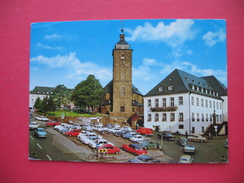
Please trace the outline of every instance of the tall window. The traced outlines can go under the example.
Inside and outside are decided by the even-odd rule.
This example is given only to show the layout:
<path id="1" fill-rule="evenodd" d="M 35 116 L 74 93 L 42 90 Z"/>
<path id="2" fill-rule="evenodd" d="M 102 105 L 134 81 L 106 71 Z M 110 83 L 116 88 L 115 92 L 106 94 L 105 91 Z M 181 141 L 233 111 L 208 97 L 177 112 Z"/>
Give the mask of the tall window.
<path id="1" fill-rule="evenodd" d="M 208 108 L 208 100 L 206 100 L 205 103 L 206 108 Z"/>
<path id="2" fill-rule="evenodd" d="M 205 100 L 201 99 L 201 107 L 204 107 L 204 101 Z"/>
<path id="3" fill-rule="evenodd" d="M 202 121 L 204 121 L 204 114 L 202 114 Z"/>
<path id="4" fill-rule="evenodd" d="M 159 120 L 159 114 L 157 112 L 155 115 L 155 122 L 158 122 Z"/>
<path id="5" fill-rule="evenodd" d="M 167 121 L 167 115 L 168 114 L 164 113 L 162 115 L 162 121 Z"/>
<path id="6" fill-rule="evenodd" d="M 184 113 L 179 113 L 179 121 L 184 121 L 183 114 Z"/>
<path id="7" fill-rule="evenodd" d="M 157 99 L 155 99 L 155 107 L 159 107 L 159 100 Z"/>
<path id="8" fill-rule="evenodd" d="M 151 114 L 148 114 L 148 121 L 151 121 Z"/>
<path id="9" fill-rule="evenodd" d="M 120 112 L 125 112 L 125 106 L 120 106 Z"/>
<path id="10" fill-rule="evenodd" d="M 213 102 L 209 101 L 209 107 L 212 108 L 212 103 Z"/>
<path id="11" fill-rule="evenodd" d="M 151 99 L 148 99 L 148 107 L 151 107 Z"/>
<path id="12" fill-rule="evenodd" d="M 206 121 L 208 121 L 208 114 L 206 114 Z"/>
<path id="13" fill-rule="evenodd" d="M 199 98 L 195 99 L 197 100 L 196 103 L 197 101 L 197 106 L 199 106 Z"/>
<path id="14" fill-rule="evenodd" d="M 174 98 L 172 96 L 170 99 L 170 106 L 173 107 L 174 105 Z"/>
<path id="15" fill-rule="evenodd" d="M 183 97 L 181 96 L 179 96 L 179 105 L 183 105 Z"/>
<path id="16" fill-rule="evenodd" d="M 165 107 L 166 107 L 166 98 L 163 98 L 162 101 L 162 106 Z"/>
<path id="17" fill-rule="evenodd" d="M 125 89 L 122 85 L 121 90 L 121 96 L 125 96 Z"/>
<path id="18" fill-rule="evenodd" d="M 175 121 L 175 114 L 174 113 L 170 113 L 170 121 Z"/>
<path id="19" fill-rule="evenodd" d="M 194 97 L 192 97 L 191 100 L 192 105 L 194 105 Z"/>
<path id="20" fill-rule="evenodd" d="M 199 118 L 199 113 L 197 113 L 197 121 L 201 120 Z"/>
<path id="21" fill-rule="evenodd" d="M 192 120 L 194 123 L 195 120 L 195 116 L 193 112 L 192 114 Z"/>

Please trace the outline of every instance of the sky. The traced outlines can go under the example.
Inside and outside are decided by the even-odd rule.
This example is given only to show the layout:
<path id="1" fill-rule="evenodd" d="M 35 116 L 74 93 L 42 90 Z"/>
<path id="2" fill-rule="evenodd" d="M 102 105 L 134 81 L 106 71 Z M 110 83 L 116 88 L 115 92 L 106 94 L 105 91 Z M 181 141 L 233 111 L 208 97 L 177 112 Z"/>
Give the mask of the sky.
<path id="1" fill-rule="evenodd" d="M 176 68 L 199 77 L 213 75 L 227 87 L 227 65 L 226 42 L 226 20 L 196 19 L 147 19 L 145 20 L 113 20 L 79 21 L 31 23 L 30 60 L 30 90 L 33 90 L 35 86 L 40 86 L 55 87 L 60 84 L 64 85 L 68 88 L 74 88 L 77 84 L 86 79 L 88 75 L 93 74 L 100 82 L 103 87 L 107 85 L 112 80 L 113 62 L 112 51 L 119 40 L 119 36 L 123 28 L 126 42 L 130 44 L 132 51 L 132 81 L 134 86 L 138 88 L 141 93 L 145 95 Z"/>

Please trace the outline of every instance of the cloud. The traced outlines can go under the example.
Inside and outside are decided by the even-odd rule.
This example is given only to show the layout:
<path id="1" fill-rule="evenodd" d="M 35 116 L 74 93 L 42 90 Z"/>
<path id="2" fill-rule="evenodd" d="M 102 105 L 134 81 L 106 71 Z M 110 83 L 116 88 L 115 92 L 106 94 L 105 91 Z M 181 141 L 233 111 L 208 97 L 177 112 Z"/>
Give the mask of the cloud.
<path id="1" fill-rule="evenodd" d="M 51 34 L 53 35 L 47 35 L 46 34 L 45 39 L 50 40 L 59 40 L 63 37 L 62 36 L 55 34 Z"/>
<path id="2" fill-rule="evenodd" d="M 204 41 L 205 39 L 205 44 L 211 47 L 215 45 L 217 43 L 225 40 L 226 39 L 226 35 L 224 31 L 223 33 L 223 31 L 221 28 L 218 32 L 214 33 L 211 31 L 207 32 L 202 38 Z"/>
<path id="3" fill-rule="evenodd" d="M 59 70 L 65 69 L 64 76 L 66 78 L 77 80 L 84 79 L 90 74 L 92 74 L 96 76 L 96 78 L 102 81 L 109 81 L 110 78 L 111 80 L 112 74 L 110 71 L 112 69 L 104 67 L 103 67 L 92 62 L 81 62 L 77 57 L 75 52 L 72 52 L 67 55 L 63 56 L 58 55 L 54 57 L 46 57 L 42 55 L 40 55 L 36 57 L 31 58 L 30 61 L 32 63 L 36 63 L 42 65 L 47 66 L 47 69 L 61 69 Z"/>
<path id="4" fill-rule="evenodd" d="M 129 41 L 134 41 L 138 40 L 145 41 L 162 41 L 174 48 L 179 46 L 183 44 L 187 40 L 193 39 L 195 33 L 192 29 L 192 27 L 194 23 L 194 21 L 189 19 L 187 20 L 179 19 L 174 22 L 172 22 L 168 25 L 165 25 L 164 22 L 159 22 L 154 28 L 150 23 L 146 22 L 143 26 L 138 26 L 133 30 L 129 29 L 125 29 L 125 31 L 129 33 L 132 36 L 127 37 L 128 42 Z"/>
<path id="5" fill-rule="evenodd" d="M 44 45 L 40 43 L 39 44 L 38 42 L 37 47 L 43 49 L 47 49 L 52 50 L 53 48 L 53 47 L 46 45 Z"/>

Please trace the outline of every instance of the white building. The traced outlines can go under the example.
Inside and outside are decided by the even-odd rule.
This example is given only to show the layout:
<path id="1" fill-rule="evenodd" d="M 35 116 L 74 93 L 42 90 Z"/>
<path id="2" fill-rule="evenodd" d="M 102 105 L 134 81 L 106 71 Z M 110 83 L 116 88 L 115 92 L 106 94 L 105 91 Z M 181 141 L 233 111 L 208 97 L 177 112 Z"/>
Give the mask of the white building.
<path id="1" fill-rule="evenodd" d="M 186 131 L 189 134 L 201 134 L 206 133 L 208 128 L 213 128 L 213 124 L 221 128 L 224 121 L 227 121 L 227 88 L 213 76 L 203 77 L 198 77 L 177 69 L 176 69 L 144 96 L 144 126 L 155 130 L 164 131 L 179 132 L 183 135 Z"/>
<path id="2" fill-rule="evenodd" d="M 53 95 L 53 89 L 54 91 L 55 87 L 48 87 L 36 86 L 31 92 L 30 90 L 29 99 L 29 108 L 33 109 L 35 103 L 38 97 L 42 100 L 46 97 L 49 97 L 52 93 Z"/>

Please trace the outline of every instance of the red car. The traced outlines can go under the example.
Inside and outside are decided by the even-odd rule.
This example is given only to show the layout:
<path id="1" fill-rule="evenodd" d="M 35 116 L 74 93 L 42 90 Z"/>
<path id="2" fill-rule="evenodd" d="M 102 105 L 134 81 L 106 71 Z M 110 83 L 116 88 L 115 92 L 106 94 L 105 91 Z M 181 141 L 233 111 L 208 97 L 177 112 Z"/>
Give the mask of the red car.
<path id="1" fill-rule="evenodd" d="M 57 125 L 61 125 L 61 123 L 59 122 L 53 121 L 49 121 L 51 122 L 46 122 L 46 126 L 52 126 L 52 127 Z"/>
<path id="2" fill-rule="evenodd" d="M 98 152 L 103 152 L 105 150 L 104 154 L 105 153 L 112 154 L 117 154 L 121 151 L 120 150 L 119 148 L 114 146 L 111 144 L 104 144 L 104 145 L 100 147 L 96 150 L 98 150 Z"/>
<path id="3" fill-rule="evenodd" d="M 73 129 L 69 131 L 67 131 L 66 130 L 65 135 L 70 136 L 78 136 L 81 131 L 82 130 L 77 129 Z"/>
<path id="4" fill-rule="evenodd" d="M 145 150 L 140 146 L 136 144 L 125 144 L 124 146 L 123 144 L 121 148 L 126 151 L 132 153 L 134 155 L 142 155 L 147 154 L 147 151 Z"/>

